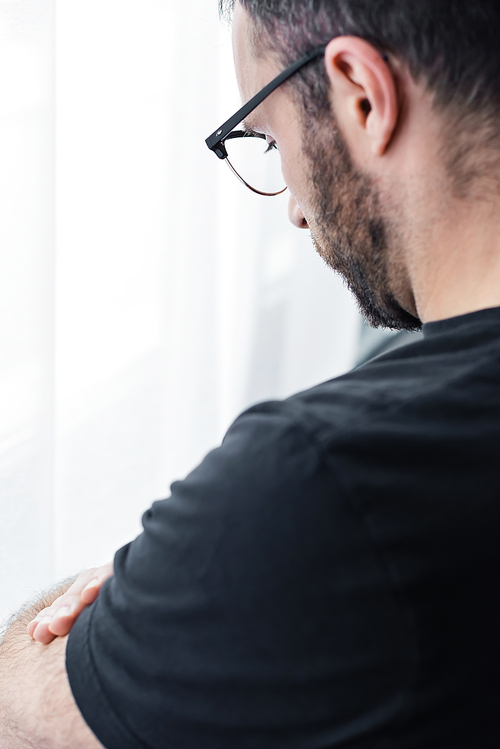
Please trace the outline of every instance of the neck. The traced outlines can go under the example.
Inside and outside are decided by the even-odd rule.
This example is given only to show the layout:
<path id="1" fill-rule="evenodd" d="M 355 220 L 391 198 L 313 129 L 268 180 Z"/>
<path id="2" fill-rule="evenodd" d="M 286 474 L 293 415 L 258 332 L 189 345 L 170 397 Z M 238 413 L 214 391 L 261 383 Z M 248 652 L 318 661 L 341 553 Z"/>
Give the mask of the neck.
<path id="1" fill-rule="evenodd" d="M 476 200 L 471 202 L 453 200 L 436 215 L 431 216 L 426 230 L 423 234 L 418 255 L 409 274 L 419 317 L 424 322 L 440 320 L 500 305 L 500 210 L 496 203 Z"/>

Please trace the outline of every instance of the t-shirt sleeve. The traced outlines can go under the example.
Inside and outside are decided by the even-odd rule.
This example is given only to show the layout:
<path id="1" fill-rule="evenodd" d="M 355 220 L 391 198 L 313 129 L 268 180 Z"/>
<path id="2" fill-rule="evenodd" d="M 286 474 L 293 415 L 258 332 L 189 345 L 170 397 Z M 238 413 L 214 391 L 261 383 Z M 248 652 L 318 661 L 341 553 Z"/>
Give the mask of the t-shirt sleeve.
<path id="1" fill-rule="evenodd" d="M 237 418 L 223 442 L 185 480 L 172 484 L 170 498 L 155 503 L 143 516 L 143 533 L 115 555 L 115 575 L 103 587 L 97 601 L 83 612 L 68 638 L 67 669 L 73 695 L 87 723 L 107 749 L 301 749 L 334 746 L 377 729 L 395 718 L 404 700 L 410 660 L 401 612 L 364 528 L 337 485 L 332 457 L 320 450 L 299 420 L 292 417 L 283 404 L 262 404 Z"/>

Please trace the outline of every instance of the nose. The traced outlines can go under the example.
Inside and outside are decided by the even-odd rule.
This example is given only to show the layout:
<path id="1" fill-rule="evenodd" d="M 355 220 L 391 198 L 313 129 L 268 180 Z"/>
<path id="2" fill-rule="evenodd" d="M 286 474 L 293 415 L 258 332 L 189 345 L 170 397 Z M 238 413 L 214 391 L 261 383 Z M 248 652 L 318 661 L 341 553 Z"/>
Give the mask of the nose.
<path id="1" fill-rule="evenodd" d="M 293 225 L 299 228 L 308 229 L 308 224 L 294 197 L 290 195 L 289 201 L 288 210 L 289 219 Z"/>

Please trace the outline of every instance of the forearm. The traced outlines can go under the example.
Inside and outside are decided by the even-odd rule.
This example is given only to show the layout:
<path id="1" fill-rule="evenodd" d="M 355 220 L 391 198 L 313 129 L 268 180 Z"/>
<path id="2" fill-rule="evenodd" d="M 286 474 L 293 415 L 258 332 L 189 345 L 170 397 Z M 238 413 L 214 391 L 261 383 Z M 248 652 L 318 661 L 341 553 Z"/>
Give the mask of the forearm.
<path id="1" fill-rule="evenodd" d="M 24 665 L 34 649 L 45 647 L 34 642 L 28 635 L 26 629 L 27 625 L 40 611 L 53 603 L 73 583 L 73 579 L 59 584 L 56 588 L 44 594 L 35 602 L 25 605 L 7 624 L 4 628 L 4 632 L 0 645 L 0 749 L 22 749 L 33 746 L 29 741 L 28 735 L 30 727 L 28 717 L 24 715 L 23 700 L 26 678 L 36 678 L 36 673 L 27 674 Z M 37 658 L 34 663 L 39 663 Z"/>

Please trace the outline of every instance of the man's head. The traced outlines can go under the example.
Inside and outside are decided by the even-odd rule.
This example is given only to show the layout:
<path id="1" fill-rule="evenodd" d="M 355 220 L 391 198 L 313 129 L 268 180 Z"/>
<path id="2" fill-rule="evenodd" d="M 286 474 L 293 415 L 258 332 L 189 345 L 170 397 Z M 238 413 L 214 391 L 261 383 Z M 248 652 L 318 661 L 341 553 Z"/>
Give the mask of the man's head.
<path id="1" fill-rule="evenodd" d="M 235 61 L 242 95 L 245 101 L 281 69 L 313 48 L 328 43 L 324 59 L 309 64 L 260 106 L 249 124 L 277 142 L 282 156 L 284 176 L 291 192 L 290 214 L 295 225 L 310 227 L 317 249 L 327 262 L 344 276 L 371 324 L 400 328 L 419 327 L 419 272 L 427 262 L 423 252 L 447 200 L 470 201 L 494 186 L 496 193 L 499 162 L 500 56 L 496 54 L 500 12 L 493 2 L 472 3 L 461 0 L 348 0 L 237 0 L 234 21 Z M 221 2 L 222 12 L 231 13 L 233 3 Z"/>

